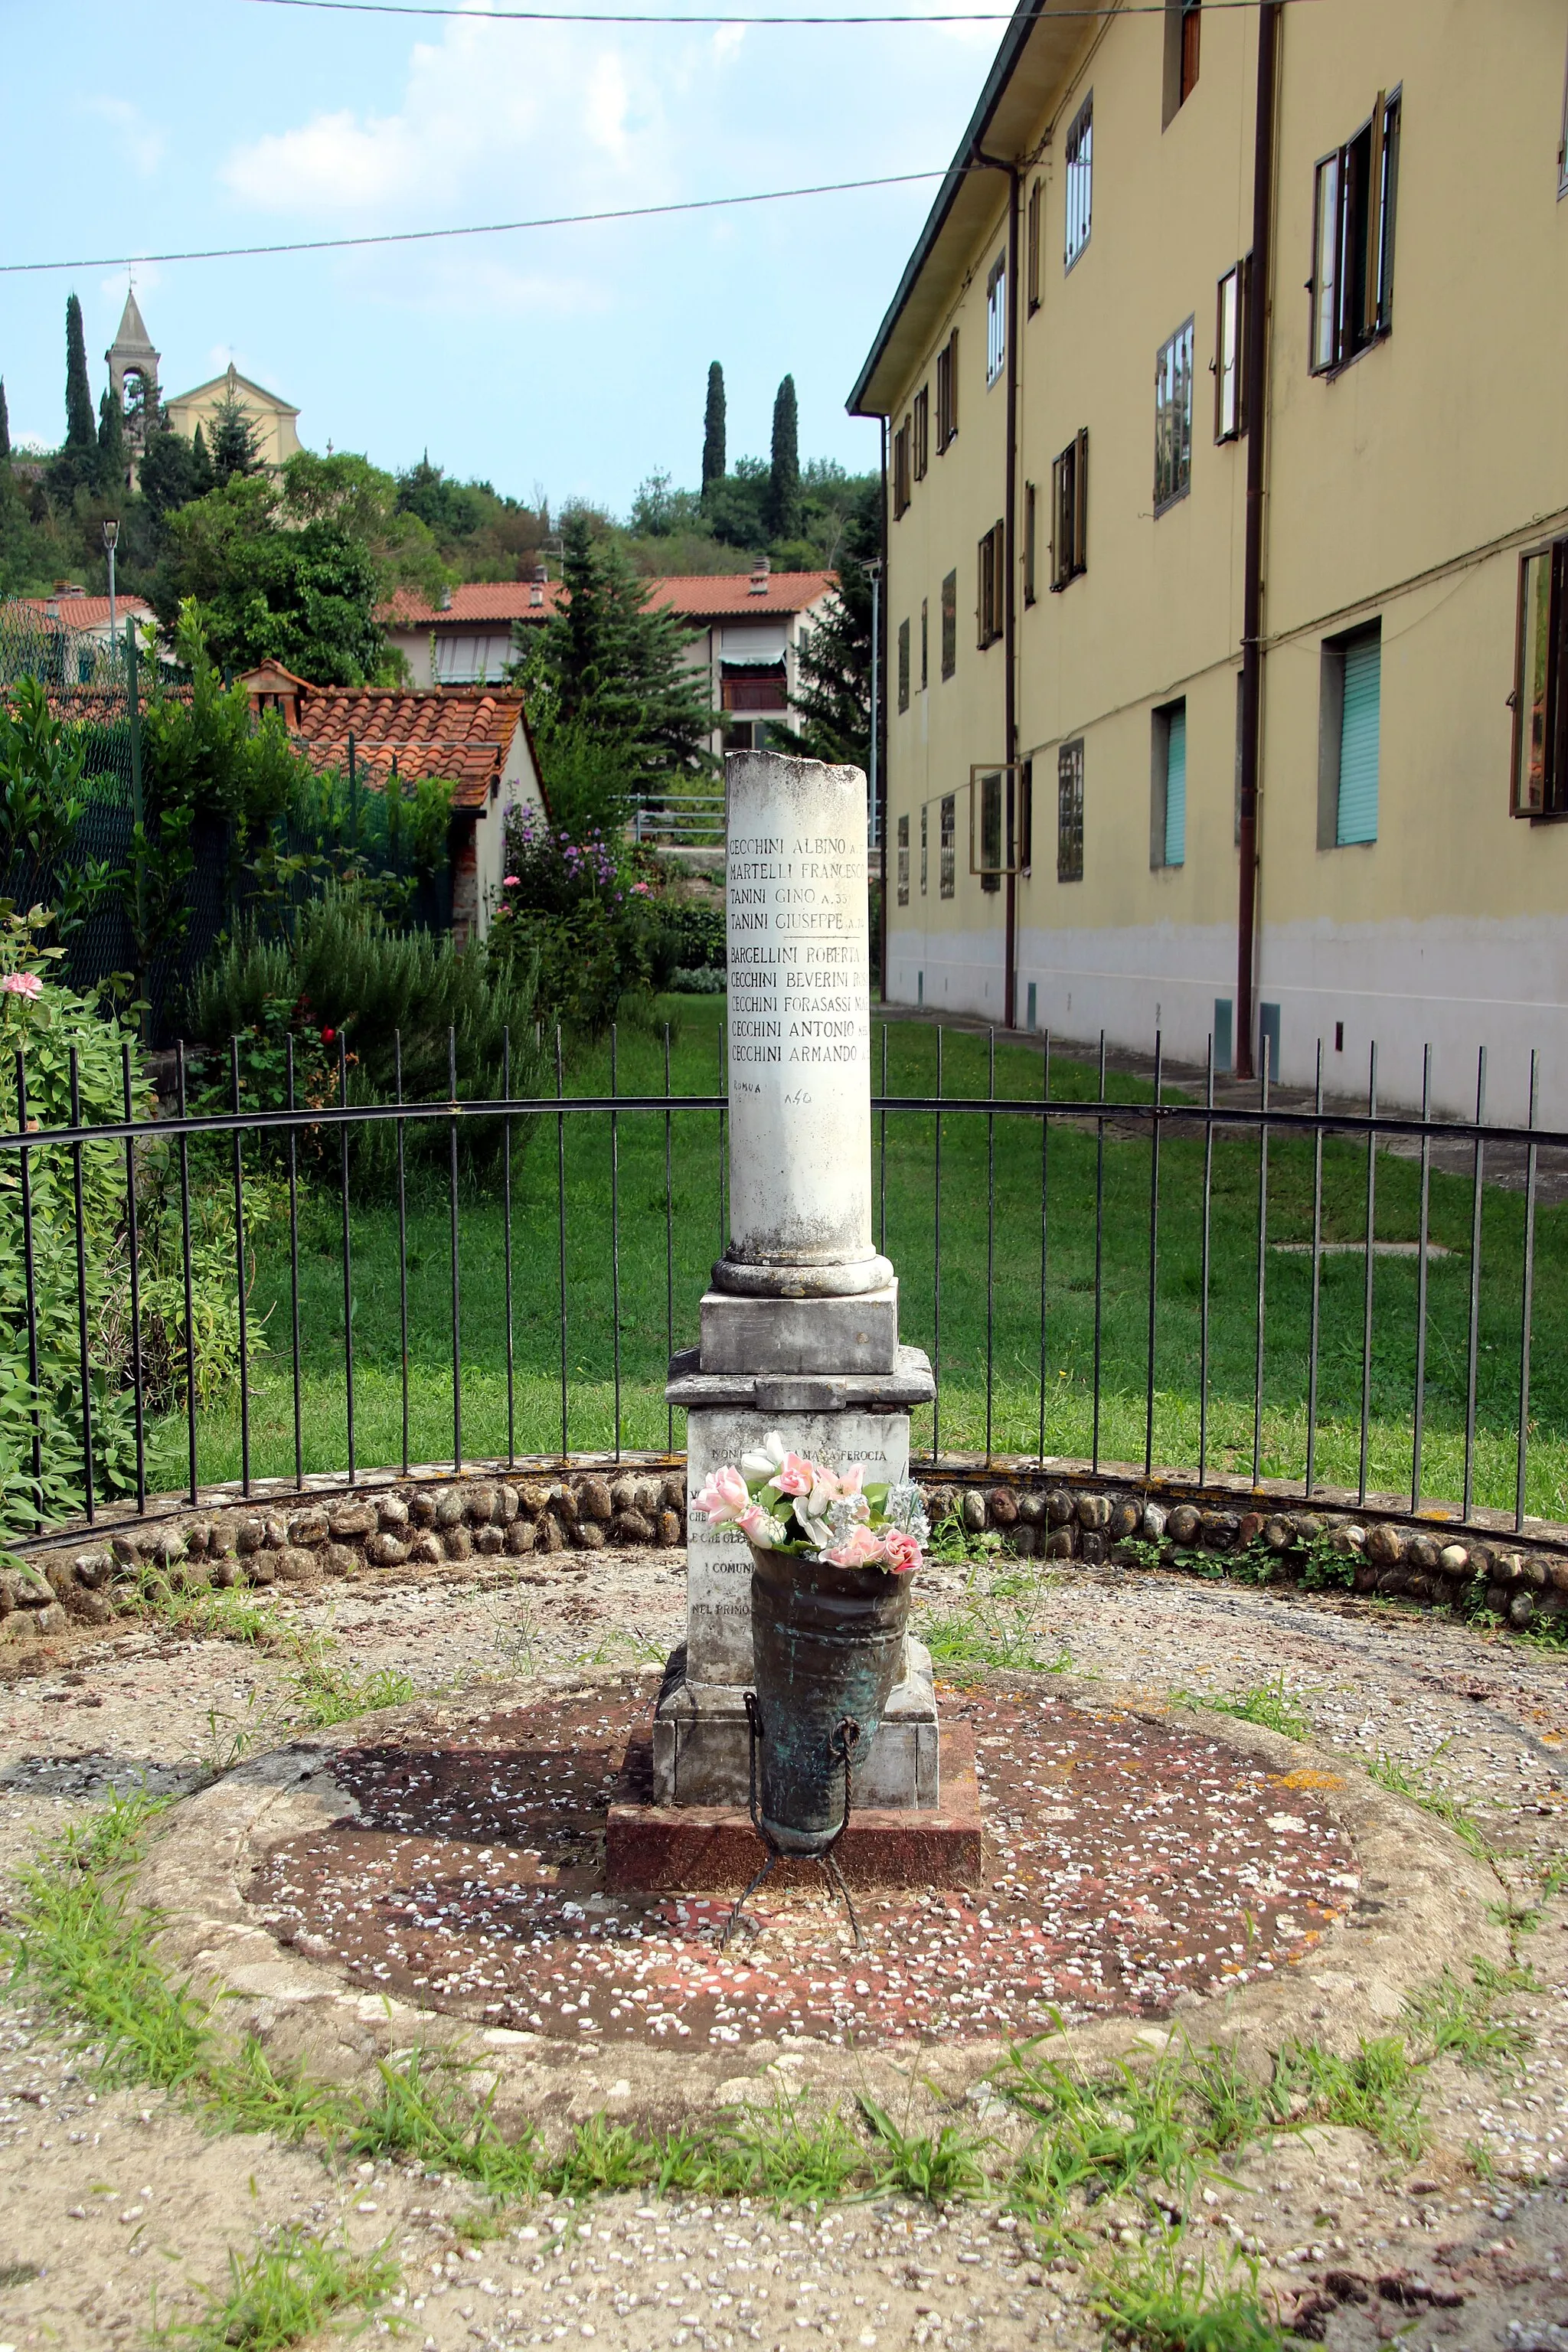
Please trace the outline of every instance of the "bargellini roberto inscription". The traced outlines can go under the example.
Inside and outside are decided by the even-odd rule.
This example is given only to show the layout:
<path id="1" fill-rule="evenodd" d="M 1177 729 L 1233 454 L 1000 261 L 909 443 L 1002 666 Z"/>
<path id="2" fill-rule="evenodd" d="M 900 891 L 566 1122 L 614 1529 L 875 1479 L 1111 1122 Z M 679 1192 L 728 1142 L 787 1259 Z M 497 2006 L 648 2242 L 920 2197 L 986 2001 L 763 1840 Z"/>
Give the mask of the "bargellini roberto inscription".
<path id="1" fill-rule="evenodd" d="M 728 854 L 731 1024 L 730 1058 L 736 1091 L 758 1090 L 742 1075 L 748 1067 L 853 1064 L 869 1060 L 869 992 L 863 902 L 866 885 L 865 856 L 850 835 L 780 834 L 731 837 Z"/>

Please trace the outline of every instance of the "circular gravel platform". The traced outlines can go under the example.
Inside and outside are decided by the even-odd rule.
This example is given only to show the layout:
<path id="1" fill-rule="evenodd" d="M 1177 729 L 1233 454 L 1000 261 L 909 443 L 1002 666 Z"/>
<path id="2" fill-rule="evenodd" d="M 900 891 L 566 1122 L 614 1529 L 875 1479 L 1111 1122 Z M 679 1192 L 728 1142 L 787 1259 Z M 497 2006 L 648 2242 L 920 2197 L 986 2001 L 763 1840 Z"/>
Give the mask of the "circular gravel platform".
<path id="1" fill-rule="evenodd" d="M 337 1962 L 363 1991 L 584 2050 L 625 2043 L 710 2051 L 782 2038 L 895 2050 L 922 2040 L 984 2042 L 1119 2013 L 1158 2019 L 1181 1997 L 1268 1983 L 1306 1955 L 1355 1903 L 1358 1861 L 1325 1796 L 1342 1783 L 1313 1768 L 1278 1772 L 1193 1717 L 1155 1723 L 1131 1712 L 1084 1706 L 1032 1677 L 942 1696 L 943 1717 L 973 1725 L 987 1837 L 984 1892 L 905 1888 L 858 1895 L 862 1949 L 816 1874 L 755 1899 L 727 1953 L 717 1943 L 731 1904 L 721 1895 L 611 1895 L 604 1888 L 604 1819 L 629 1734 L 647 1729 L 651 1685 L 629 1676 L 576 1691 L 542 1690 L 497 1711 L 447 1709 L 321 1758 L 344 1801 L 341 1818 L 284 1837 L 262 1856 L 247 1889 L 260 1918 L 303 1958 Z"/>

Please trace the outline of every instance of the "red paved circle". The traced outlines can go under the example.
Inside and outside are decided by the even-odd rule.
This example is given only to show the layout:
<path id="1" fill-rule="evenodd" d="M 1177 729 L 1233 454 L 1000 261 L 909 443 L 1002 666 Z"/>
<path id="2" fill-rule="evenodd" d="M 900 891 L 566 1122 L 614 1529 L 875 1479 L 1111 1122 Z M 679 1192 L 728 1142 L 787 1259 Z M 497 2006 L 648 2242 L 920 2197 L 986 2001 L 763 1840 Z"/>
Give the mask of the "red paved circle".
<path id="1" fill-rule="evenodd" d="M 647 1685 L 550 1695 L 518 1709 L 433 1719 L 406 1736 L 340 1752 L 331 1769 L 359 1810 L 311 1838 L 288 1841 L 267 1856 L 249 1891 L 280 1939 L 405 2000 L 567 2041 L 724 2046 L 785 2035 L 889 2047 L 928 2036 L 988 2040 L 1113 2011 L 1163 2016 L 1177 1995 L 1254 1981 L 1304 1956 L 1355 1895 L 1354 1853 L 1319 1795 L 1326 1775 L 1278 1775 L 1204 1733 L 1081 1712 L 1053 1690 L 1010 1680 L 942 1697 L 945 1717 L 973 1722 L 987 1833 L 986 1894 L 906 1889 L 857 1895 L 865 1948 L 852 1950 L 843 1914 L 810 1884 L 752 1903 L 762 1932 L 717 1949 L 725 1898 L 612 1895 L 604 1892 L 604 1818 L 628 1735 L 649 1721 Z"/>

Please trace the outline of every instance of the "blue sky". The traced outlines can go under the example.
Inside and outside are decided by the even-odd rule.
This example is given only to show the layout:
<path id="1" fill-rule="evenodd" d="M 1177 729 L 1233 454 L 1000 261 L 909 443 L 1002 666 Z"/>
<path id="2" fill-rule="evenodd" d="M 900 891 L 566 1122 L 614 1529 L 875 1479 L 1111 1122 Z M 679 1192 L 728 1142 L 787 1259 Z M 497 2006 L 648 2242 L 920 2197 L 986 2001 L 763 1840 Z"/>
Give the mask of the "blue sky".
<path id="1" fill-rule="evenodd" d="M 722 194 L 945 165 L 972 109 L 1001 26 L 675 30 L 353 18 L 227 0 L 172 0 L 154 15 L 97 0 L 48 9 L 13 1 L 0 8 L 11 89 L 37 100 L 7 110 L 8 205 L 0 260 L 26 260 L 447 225 Z M 766 452 L 773 389 L 787 370 L 799 388 L 802 453 L 874 466 L 875 427 L 846 418 L 843 403 L 933 194 L 934 184 L 660 222 L 583 227 L 352 254 L 139 267 L 136 289 L 172 394 L 235 363 L 298 406 L 307 445 L 360 449 L 393 467 L 421 454 L 517 495 L 587 496 L 624 512 L 641 478 L 657 468 L 696 480 L 708 362 L 726 367 L 730 456 Z M 0 358 L 15 440 L 63 433 L 63 313 L 69 289 L 82 299 L 96 398 L 125 289 L 122 267 L 0 278 Z"/>

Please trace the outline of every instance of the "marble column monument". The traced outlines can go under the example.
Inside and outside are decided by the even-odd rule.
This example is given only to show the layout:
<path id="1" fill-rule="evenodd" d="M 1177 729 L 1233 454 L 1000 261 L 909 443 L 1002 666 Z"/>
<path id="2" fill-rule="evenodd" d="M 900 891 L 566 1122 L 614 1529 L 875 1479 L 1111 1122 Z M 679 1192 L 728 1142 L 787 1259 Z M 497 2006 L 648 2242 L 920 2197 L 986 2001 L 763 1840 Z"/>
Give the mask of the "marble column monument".
<path id="1" fill-rule="evenodd" d="M 667 1396 L 688 1412 L 689 1496 L 719 1467 L 776 1430 L 792 1449 L 837 1465 L 863 1460 L 874 1478 L 899 1478 L 908 1467 L 910 1410 L 934 1393 L 927 1357 L 898 1341 L 898 1278 L 872 1244 L 870 1013 L 865 779 L 860 770 L 752 751 L 726 761 L 731 1238 L 700 1305 L 700 1345 L 673 1359 Z M 750 1764 L 745 1695 L 752 1677 L 749 1548 L 734 1528 L 711 1528 L 694 1512 L 689 1518 L 688 1636 L 670 1660 L 654 1726 L 654 1790 L 659 1805 L 744 1805 Z M 938 1731 L 928 1654 L 912 1638 L 881 1728 L 855 1777 L 859 1804 L 928 1809 L 939 1803 Z"/>

